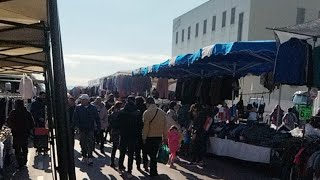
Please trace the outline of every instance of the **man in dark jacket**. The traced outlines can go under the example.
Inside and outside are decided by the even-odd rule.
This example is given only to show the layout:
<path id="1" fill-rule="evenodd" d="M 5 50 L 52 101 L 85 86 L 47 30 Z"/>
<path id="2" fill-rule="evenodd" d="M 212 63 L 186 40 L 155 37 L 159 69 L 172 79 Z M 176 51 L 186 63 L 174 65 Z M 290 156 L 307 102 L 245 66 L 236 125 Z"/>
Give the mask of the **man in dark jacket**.
<path id="1" fill-rule="evenodd" d="M 131 172 L 132 174 L 133 158 L 134 153 L 135 149 L 135 146 L 137 139 L 138 125 L 139 127 L 138 120 L 139 112 L 135 104 L 135 97 L 133 96 L 129 96 L 127 100 L 127 103 L 124 108 L 119 112 L 118 119 L 120 126 L 120 138 L 121 136 L 120 145 L 120 151 L 119 166 L 119 170 L 124 172 L 125 168 L 123 164 L 125 155 L 128 149 L 128 178 L 132 177 Z"/>
<path id="2" fill-rule="evenodd" d="M 45 121 L 45 106 L 46 96 L 45 92 L 40 92 L 39 97 L 32 103 L 30 111 L 34 119 L 37 128 L 38 127 L 45 127 L 46 122 Z"/>
<path id="3" fill-rule="evenodd" d="M 21 100 L 17 100 L 15 103 L 15 110 L 12 110 L 8 118 L 8 126 L 12 129 L 13 141 L 13 147 L 15 151 L 16 158 L 18 162 L 19 168 L 21 168 L 26 165 L 27 161 L 28 147 L 28 139 L 30 131 L 34 128 L 34 121 L 32 117 L 31 113 L 28 112 L 24 106 L 24 102 Z"/>
<path id="4" fill-rule="evenodd" d="M 144 101 L 143 97 L 139 96 L 138 95 L 135 99 L 136 104 L 138 111 L 139 109 L 138 126 L 137 137 L 137 141 L 135 149 L 135 156 L 137 168 L 140 172 L 141 168 L 141 162 L 143 158 L 143 164 L 145 171 L 148 171 L 148 159 L 147 155 L 143 146 L 142 133 L 144 123 L 143 120 L 143 114 L 146 110 L 147 108 Z M 141 150 L 143 155 L 141 159 Z"/>
<path id="5" fill-rule="evenodd" d="M 93 163 L 93 158 L 94 142 L 94 138 L 95 122 L 97 127 L 99 130 L 101 126 L 100 124 L 100 120 L 99 115 L 97 110 L 94 106 L 89 103 L 90 99 L 88 95 L 84 94 L 80 96 L 81 104 L 82 105 L 77 106 L 75 110 L 73 115 L 73 119 L 75 126 L 75 127 L 79 128 L 80 136 L 80 143 L 82 155 L 83 157 L 82 162 L 92 166 Z"/>

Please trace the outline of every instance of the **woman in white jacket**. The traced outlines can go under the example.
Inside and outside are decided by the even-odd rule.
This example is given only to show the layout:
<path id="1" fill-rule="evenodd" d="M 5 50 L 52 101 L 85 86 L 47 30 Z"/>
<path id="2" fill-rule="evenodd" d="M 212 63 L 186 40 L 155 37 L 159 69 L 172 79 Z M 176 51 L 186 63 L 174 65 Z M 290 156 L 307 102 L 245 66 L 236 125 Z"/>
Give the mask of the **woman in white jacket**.
<path id="1" fill-rule="evenodd" d="M 172 125 L 173 125 L 177 127 L 179 132 L 181 132 L 181 127 L 177 121 L 177 116 L 178 116 L 176 111 L 175 110 L 176 105 L 177 107 L 177 103 L 173 101 L 169 103 L 169 109 L 166 115 L 166 119 L 167 131 L 167 133 Z"/>

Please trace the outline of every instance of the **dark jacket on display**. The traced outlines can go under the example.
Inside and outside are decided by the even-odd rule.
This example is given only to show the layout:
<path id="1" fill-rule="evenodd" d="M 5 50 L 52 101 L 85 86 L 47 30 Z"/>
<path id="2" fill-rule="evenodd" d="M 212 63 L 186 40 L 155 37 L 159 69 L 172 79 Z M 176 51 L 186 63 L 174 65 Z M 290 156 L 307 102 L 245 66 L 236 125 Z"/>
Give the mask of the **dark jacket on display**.
<path id="1" fill-rule="evenodd" d="M 93 105 L 89 104 L 87 107 L 80 105 L 76 107 L 73 116 L 73 120 L 75 127 L 78 127 L 81 131 L 81 129 L 86 130 L 90 130 L 94 131 L 96 122 L 97 129 L 100 129 L 101 127 L 99 115 L 97 110 Z"/>
<path id="2" fill-rule="evenodd" d="M 120 127 L 120 134 L 122 138 L 134 139 L 136 138 L 138 133 L 139 119 L 139 112 L 134 104 L 129 104 L 131 103 L 127 104 L 126 105 L 119 113 L 118 118 L 117 117 Z"/>

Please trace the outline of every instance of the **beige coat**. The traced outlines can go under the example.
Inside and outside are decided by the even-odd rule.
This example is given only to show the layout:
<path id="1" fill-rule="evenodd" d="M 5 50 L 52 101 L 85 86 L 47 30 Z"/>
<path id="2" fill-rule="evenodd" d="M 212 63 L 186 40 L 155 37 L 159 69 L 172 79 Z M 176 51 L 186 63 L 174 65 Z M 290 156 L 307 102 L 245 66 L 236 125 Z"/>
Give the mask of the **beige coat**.
<path id="1" fill-rule="evenodd" d="M 166 114 L 163 110 L 159 109 L 156 105 L 153 104 L 144 112 L 143 117 L 144 124 L 143 131 L 143 139 L 146 140 L 148 136 L 149 137 L 162 137 L 163 139 L 167 139 L 167 133 L 166 118 Z M 157 115 L 155 116 L 157 109 L 158 109 Z M 154 117 L 155 117 L 153 120 L 151 119 Z M 152 121 L 151 123 L 149 122 Z"/>

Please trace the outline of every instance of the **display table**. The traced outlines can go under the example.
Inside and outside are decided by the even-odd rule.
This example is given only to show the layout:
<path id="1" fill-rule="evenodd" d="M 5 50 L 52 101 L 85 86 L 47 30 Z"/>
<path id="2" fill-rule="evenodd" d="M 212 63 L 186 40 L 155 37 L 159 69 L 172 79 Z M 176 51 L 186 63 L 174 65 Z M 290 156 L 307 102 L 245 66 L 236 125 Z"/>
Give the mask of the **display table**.
<path id="1" fill-rule="evenodd" d="M 271 148 L 257 146 L 244 143 L 240 142 L 236 142 L 232 140 L 218 138 L 214 137 L 210 137 L 209 139 L 207 152 L 210 153 L 220 156 L 230 157 L 241 160 L 253 162 L 263 163 L 268 164 L 270 163 L 271 149 Z"/>

